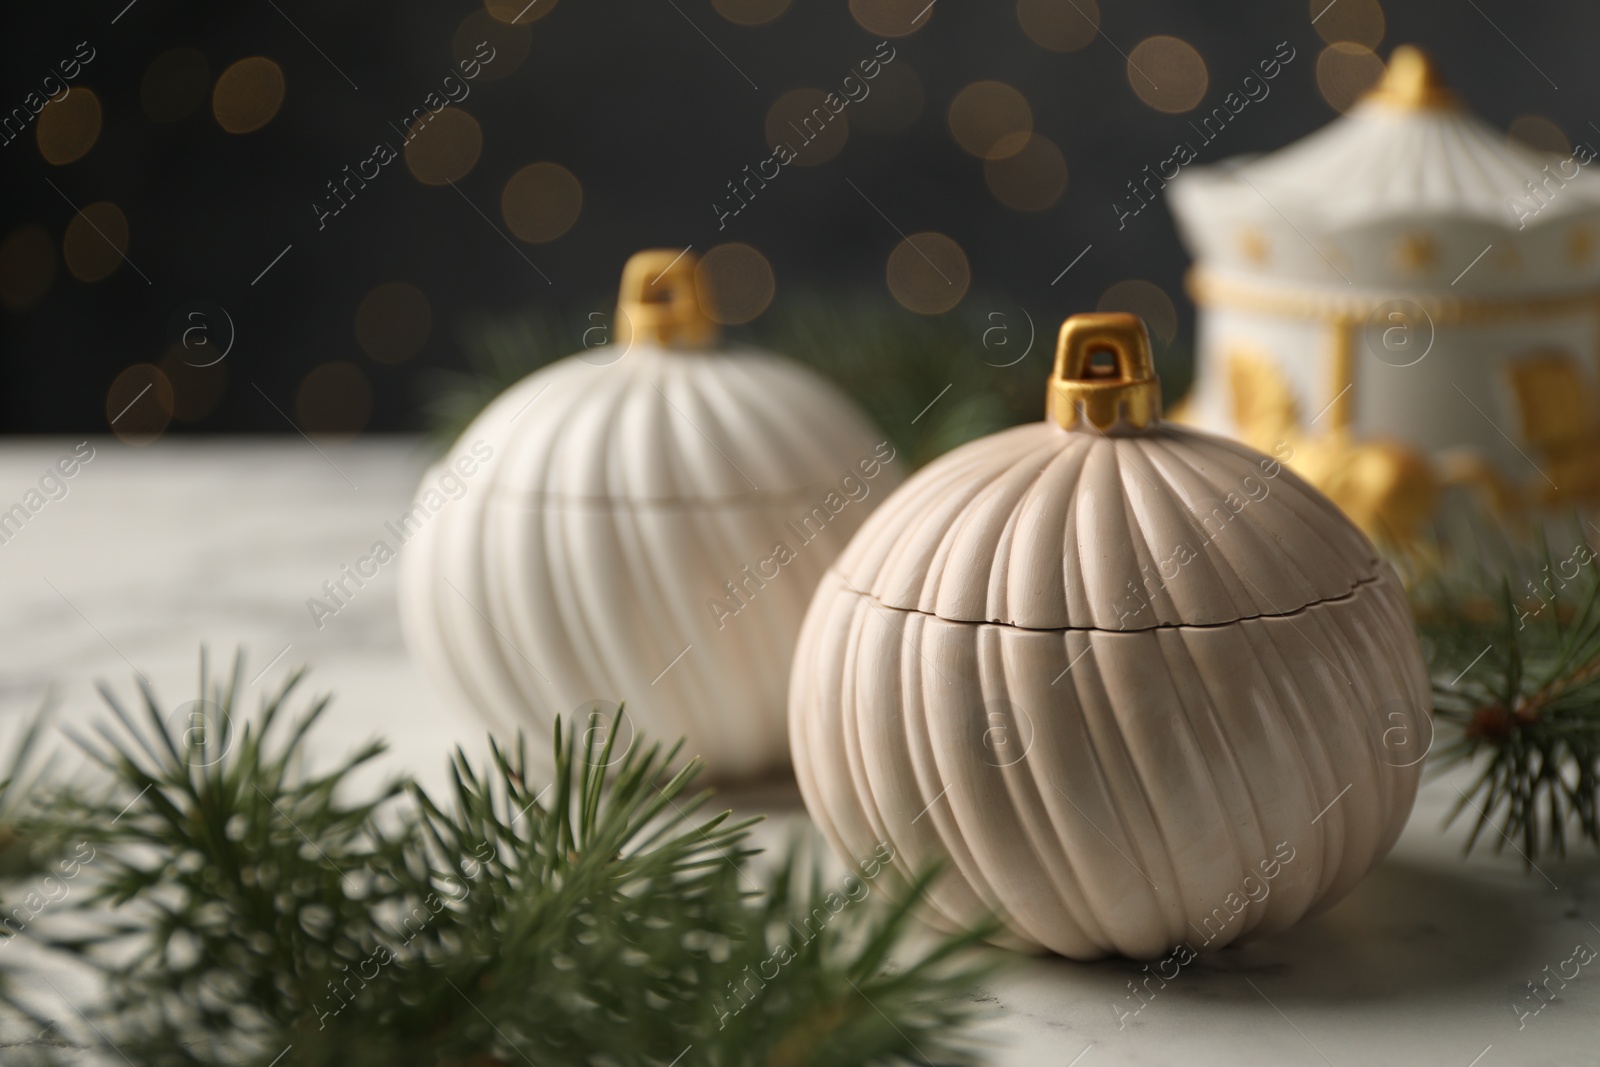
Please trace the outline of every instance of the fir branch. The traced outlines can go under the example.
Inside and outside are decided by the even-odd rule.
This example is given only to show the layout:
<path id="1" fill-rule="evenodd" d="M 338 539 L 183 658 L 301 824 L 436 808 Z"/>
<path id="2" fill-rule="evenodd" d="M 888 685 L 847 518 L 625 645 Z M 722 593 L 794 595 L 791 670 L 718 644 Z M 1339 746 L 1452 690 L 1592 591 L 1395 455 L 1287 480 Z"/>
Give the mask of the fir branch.
<path id="1" fill-rule="evenodd" d="M 884 301 L 804 295 L 783 301 L 747 332 L 758 344 L 803 362 L 838 384 L 868 411 L 878 425 L 890 431 L 909 465 L 915 468 L 967 441 L 1041 416 L 1040 387 L 1054 358 L 1054 323 L 1034 324 L 1044 333 L 1032 335 L 1020 312 L 989 322 L 971 308 L 935 317 L 917 315 Z"/>
<path id="2" fill-rule="evenodd" d="M 369 744 L 328 772 L 313 775 L 304 767 L 307 735 L 329 706 L 324 697 L 293 719 L 288 704 L 305 675 L 298 670 L 263 701 L 253 721 L 237 706 L 244 668 L 238 659 L 226 680 L 212 681 L 202 653 L 200 694 L 191 715 L 169 722 L 148 684 L 140 682 L 140 708 L 130 712 L 107 688 L 100 690 L 121 730 L 101 725 L 98 739 L 74 738 L 114 782 L 111 791 L 93 797 L 67 790 L 43 818 L 53 837 L 86 841 L 94 851 L 92 890 L 71 900 L 91 920 L 110 908 L 119 919 L 87 935 L 52 938 L 49 945 L 103 969 L 111 992 L 107 1025 L 115 1025 L 124 1044 L 150 1052 L 150 1063 L 181 1062 L 165 1046 L 193 1040 L 221 1055 L 263 1048 L 303 1021 L 315 996 L 349 964 L 374 949 L 374 914 L 401 901 L 401 886 L 388 872 L 404 863 L 403 845 L 383 834 L 376 814 L 402 791 L 397 782 L 354 804 L 341 798 L 349 776 L 384 752 L 381 742 Z"/>
<path id="3" fill-rule="evenodd" d="M 1580 531 L 1574 534 L 1570 550 L 1554 553 L 1547 538 L 1537 556 L 1527 552 L 1489 564 L 1457 562 L 1437 571 L 1417 587 L 1412 598 L 1434 679 L 1435 716 L 1451 733 L 1436 753 L 1444 768 L 1473 761 L 1482 767 L 1449 814 L 1450 822 L 1471 811 L 1475 818 L 1465 846 L 1468 852 L 1483 838 L 1498 852 L 1511 845 L 1531 868 L 1545 850 L 1564 857 L 1571 832 L 1600 848 L 1600 825 L 1596 808 L 1600 786 L 1600 562 Z"/>
<path id="4" fill-rule="evenodd" d="M 14 746 L 7 771 L 0 781 L 0 880 L 15 879 L 33 875 L 41 869 L 31 841 L 22 825 L 28 820 L 29 799 L 49 776 L 51 762 L 38 766 L 38 751 L 53 702 L 48 696 L 44 704 L 23 729 Z M 0 939 L 10 936 L 10 929 L 0 923 Z"/>
<path id="5" fill-rule="evenodd" d="M 958 1032 L 975 1008 L 963 995 L 986 970 L 962 953 L 992 929 L 940 941 L 923 955 L 895 965 L 929 873 L 890 906 L 876 899 L 868 870 L 826 893 L 813 866 L 807 886 L 794 852 L 765 888 L 750 880 L 749 820 L 698 816 L 709 795 L 689 795 L 697 763 L 666 776 L 676 752 L 638 741 L 622 754 L 612 748 L 620 731 L 555 731 L 553 782 L 533 782 L 525 741 L 492 745 L 486 763 L 454 753 L 447 790 L 437 796 L 408 779 L 359 794 L 350 777 L 382 752 L 376 742 L 321 773 L 306 766 L 312 728 L 329 704 L 323 697 L 296 713 L 297 672 L 248 718 L 239 706 L 241 663 L 226 678 L 213 683 L 204 667 L 196 718 L 171 717 L 146 686 L 132 711 L 106 693 L 117 725 L 80 742 L 113 785 L 96 796 L 72 789 L 54 798 L 37 820 L 56 839 L 89 842 L 92 889 L 64 902 L 91 933 L 27 930 L 49 948 L 97 968 L 109 980 L 110 1000 L 89 1017 L 121 1054 L 149 1067 L 217 1067 L 234 1064 L 322 1067 L 661 1064 L 768 1067 L 966 1060 Z"/>
<path id="6" fill-rule="evenodd" d="M 422 409 L 434 441 L 443 448 L 456 439 L 483 408 L 501 392 L 530 373 L 585 346 L 585 331 L 595 324 L 570 322 L 551 310 L 534 309 L 518 315 L 480 316 L 469 319 L 460 332 L 465 370 L 430 368 L 422 375 Z"/>

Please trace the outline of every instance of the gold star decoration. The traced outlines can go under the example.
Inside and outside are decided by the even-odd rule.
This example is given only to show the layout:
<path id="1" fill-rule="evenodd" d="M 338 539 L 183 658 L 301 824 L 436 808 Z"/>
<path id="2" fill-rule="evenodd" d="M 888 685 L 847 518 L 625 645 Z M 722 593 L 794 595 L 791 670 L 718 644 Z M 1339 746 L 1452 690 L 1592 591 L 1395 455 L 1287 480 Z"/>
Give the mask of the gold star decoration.
<path id="1" fill-rule="evenodd" d="M 1238 238 L 1241 251 L 1247 261 L 1256 266 L 1264 266 L 1270 256 L 1270 248 L 1266 239 L 1255 227 L 1246 227 L 1239 232 Z"/>
<path id="2" fill-rule="evenodd" d="M 1428 233 L 1408 233 L 1400 238 L 1397 250 L 1399 261 L 1403 268 L 1414 273 L 1429 273 L 1435 267 L 1438 257 L 1437 245 Z"/>
<path id="3" fill-rule="evenodd" d="M 1523 266 L 1523 259 L 1517 247 L 1511 243 L 1497 244 L 1494 256 L 1497 269 L 1503 274 L 1513 274 L 1519 272 Z"/>
<path id="4" fill-rule="evenodd" d="M 1592 230 L 1586 226 L 1581 226 L 1574 229 L 1568 237 L 1566 249 L 1569 262 L 1575 266 L 1582 266 L 1588 264 L 1594 254 L 1594 236 Z"/>

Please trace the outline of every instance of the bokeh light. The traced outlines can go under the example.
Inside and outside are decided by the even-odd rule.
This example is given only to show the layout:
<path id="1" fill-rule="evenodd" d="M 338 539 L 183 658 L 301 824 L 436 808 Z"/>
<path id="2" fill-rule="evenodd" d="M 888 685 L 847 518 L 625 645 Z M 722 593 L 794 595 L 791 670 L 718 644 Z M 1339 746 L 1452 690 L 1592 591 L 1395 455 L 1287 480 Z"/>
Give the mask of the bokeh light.
<path id="1" fill-rule="evenodd" d="M 194 48 L 180 47 L 164 52 L 151 62 L 143 75 L 140 92 L 142 109 L 148 118 L 157 123 L 174 123 L 189 117 L 204 103 L 211 85 L 209 65 L 204 55 Z"/>
<path id="2" fill-rule="evenodd" d="M 416 355 L 424 346 L 431 332 L 432 320 L 431 306 L 425 294 L 417 287 L 405 282 L 390 282 L 375 286 L 361 301 L 355 316 L 355 334 L 360 347 L 370 357 L 379 363 L 400 363 Z"/>
<path id="3" fill-rule="evenodd" d="M 1137 96 L 1147 105 L 1159 111 L 1175 114 L 1193 109 L 1204 97 L 1209 84 L 1209 76 L 1202 56 L 1192 45 L 1177 37 L 1161 35 L 1147 38 L 1134 47 L 1128 57 L 1126 71 L 1129 83 Z"/>
<path id="4" fill-rule="evenodd" d="M 96 95 L 86 87 L 72 88 L 68 95 L 46 104 L 36 119 L 36 135 L 39 151 L 45 160 L 56 165 L 66 165 L 84 156 L 97 141 L 102 125 L 101 105 Z"/>
<path id="5" fill-rule="evenodd" d="M 984 165 L 985 181 L 992 194 L 1004 205 L 1018 211 L 1033 212 L 1045 210 L 1055 204 L 1066 189 L 1068 178 L 1067 168 L 1060 149 L 1049 139 L 1037 134 L 1013 134 L 1024 142 L 1019 150 L 987 159 Z"/>
<path id="6" fill-rule="evenodd" d="M 1309 0 L 1310 13 L 1315 29 L 1326 43 L 1351 42 L 1375 50 L 1386 33 L 1386 19 L 1379 0 Z"/>
<path id="7" fill-rule="evenodd" d="M 102 201 L 85 206 L 69 223 L 63 239 L 63 257 L 72 275 L 83 282 L 97 282 L 111 275 L 122 263 L 128 247 L 129 225 L 123 213 L 114 203 Z"/>
<path id="8" fill-rule="evenodd" d="M 53 282 L 57 264 L 54 240 L 42 226 L 28 225 L 14 230 L 0 243 L 0 305 L 11 311 L 23 311 L 37 304 L 48 292 Z"/>
<path id="9" fill-rule="evenodd" d="M 168 349 L 161 359 L 159 368 L 169 381 L 174 394 L 172 416 L 180 422 L 195 423 L 211 414 L 219 405 L 225 392 L 227 376 L 225 361 L 212 362 L 216 354 L 207 352 L 207 344 L 189 348 L 178 345 Z M 203 367 L 197 363 L 210 363 Z"/>
<path id="10" fill-rule="evenodd" d="M 749 245 L 735 242 L 714 246 L 700 259 L 695 268 L 697 290 L 702 308 L 713 321 L 726 325 L 735 325 L 749 322 L 766 310 L 775 293 L 775 279 L 769 262 L 759 251 Z"/>
<path id="11" fill-rule="evenodd" d="M 713 0 L 713 5 L 722 16 L 729 21 L 742 26 L 753 26 L 765 24 L 777 18 L 789 8 L 791 0 Z"/>
<path id="12" fill-rule="evenodd" d="M 428 185 L 442 185 L 458 181 L 469 173 L 477 163 L 482 149 L 482 132 L 477 120 L 460 108 L 445 107 L 418 129 L 414 138 L 405 143 L 404 153 L 407 167 L 418 181 Z"/>
<path id="13" fill-rule="evenodd" d="M 476 77 L 465 82 L 468 86 L 473 81 L 494 81 L 514 73 L 525 62 L 531 46 L 532 34 L 527 27 L 533 20 L 533 11 L 529 11 L 518 24 L 512 25 L 485 10 L 478 10 L 469 15 L 459 24 L 452 41 L 452 56 L 459 66 L 453 73 L 459 80 L 466 76 L 459 63 L 468 62 L 468 70 L 475 70 Z"/>
<path id="14" fill-rule="evenodd" d="M 1126 312 L 1138 315 L 1143 318 L 1151 335 L 1163 345 L 1170 344 L 1176 336 L 1178 324 L 1177 311 L 1173 301 L 1160 286 L 1143 279 L 1129 279 L 1110 286 L 1099 298 L 1096 310 L 1102 312 Z"/>
<path id="15" fill-rule="evenodd" d="M 510 231 L 521 240 L 532 243 L 543 243 L 555 240 L 569 231 L 578 220 L 583 204 L 583 185 L 570 170 L 554 162 L 540 162 L 521 167 L 506 183 L 501 194 L 501 213 Z"/>
<path id="16" fill-rule="evenodd" d="M 1382 61 L 1370 48 L 1350 42 L 1339 42 L 1326 46 L 1318 56 L 1316 67 L 1316 77 L 1319 90 L 1327 103 L 1340 112 L 1349 111 L 1383 76 L 1386 69 Z"/>
<path id="17" fill-rule="evenodd" d="M 970 269 L 966 254 L 959 244 L 945 234 L 929 231 L 912 235 L 898 243 L 890 254 L 887 264 L 887 283 L 893 297 L 908 310 L 925 315 L 939 314 L 955 307 L 965 296 L 971 280 Z"/>
<path id="18" fill-rule="evenodd" d="M 791 90 L 781 95 L 771 106 L 766 114 L 765 129 L 768 144 L 774 147 L 785 142 L 796 154 L 793 162 L 800 165 L 818 165 L 832 159 L 844 146 L 848 138 L 849 120 L 845 111 L 833 112 L 824 102 L 828 94 L 818 89 L 805 87 Z"/>
<path id="19" fill-rule="evenodd" d="M 928 25 L 933 15 L 935 4 L 924 0 L 850 0 L 849 8 L 857 23 L 870 34 L 880 37 L 895 38 L 906 36 Z"/>
<path id="20" fill-rule="evenodd" d="M 509 25 L 526 26 L 548 15 L 557 6 L 557 0 L 485 0 L 485 10 L 492 18 Z"/>
<path id="21" fill-rule="evenodd" d="M 147 445 L 157 440 L 165 433 L 171 422 L 174 408 L 174 394 L 171 383 L 164 372 L 154 364 L 140 363 L 126 368 L 114 379 L 107 392 L 105 410 L 110 430 L 124 443 L 136 447 Z"/>
<path id="22" fill-rule="evenodd" d="M 891 64 L 880 67 L 878 75 L 865 83 L 869 88 L 866 98 L 851 104 L 849 110 L 853 127 L 874 134 L 888 134 L 900 132 L 910 127 L 921 114 L 924 102 L 922 83 L 914 68 L 905 58 L 898 58 Z"/>
<path id="23" fill-rule="evenodd" d="M 972 83 L 961 90 L 952 101 L 947 118 L 951 134 L 964 150 L 981 158 L 995 157 L 1020 151 L 1027 141 L 1014 135 L 1031 133 L 1033 126 L 1032 113 L 1027 101 L 1018 90 L 1002 82 L 987 80 Z"/>
<path id="24" fill-rule="evenodd" d="M 1081 49 L 1093 41 L 1099 30 L 1100 14 L 1096 0 L 1018 0 L 1017 13 L 1020 24 L 1028 37 L 1039 46 L 1056 52 L 1071 52 Z"/>
<path id="25" fill-rule="evenodd" d="M 219 125 L 229 133 L 244 134 L 260 129 L 272 120 L 280 108 L 284 98 L 285 84 L 281 67 L 271 59 L 257 56 L 239 60 L 224 70 L 218 78 L 212 93 L 212 111 Z"/>
<path id="26" fill-rule="evenodd" d="M 295 400 L 295 409 L 299 427 L 308 434 L 330 439 L 347 439 L 360 433 L 367 426 L 372 410 L 372 391 L 366 374 L 356 365 L 348 362 L 336 361 L 318 366 L 307 374 L 298 387 Z"/>
<path id="27" fill-rule="evenodd" d="M 1546 117 L 1535 115 L 1522 115 L 1512 121 L 1507 136 L 1513 141 L 1540 152 L 1563 156 L 1569 156 L 1573 150 L 1572 142 L 1565 132 L 1555 123 Z"/>

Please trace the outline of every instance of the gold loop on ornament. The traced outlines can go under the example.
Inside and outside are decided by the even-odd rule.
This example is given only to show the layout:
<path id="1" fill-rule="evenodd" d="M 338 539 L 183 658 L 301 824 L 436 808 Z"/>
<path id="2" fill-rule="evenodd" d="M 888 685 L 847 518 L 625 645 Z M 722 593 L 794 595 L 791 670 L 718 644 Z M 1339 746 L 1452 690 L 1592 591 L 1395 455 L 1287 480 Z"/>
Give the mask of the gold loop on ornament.
<path id="1" fill-rule="evenodd" d="M 702 347 L 715 343 L 718 328 L 705 313 L 699 299 L 696 278 L 697 257 L 686 250 L 650 249 L 633 254 L 625 264 L 619 292 L 617 329 L 620 343 L 638 341 L 670 347 Z"/>
<path id="2" fill-rule="evenodd" d="M 1136 315 L 1125 313 L 1087 313 L 1068 317 L 1060 329 L 1054 370 L 1048 386 L 1047 415 L 1065 429 L 1079 428 L 1083 420 L 1098 430 L 1105 431 L 1122 422 L 1134 429 L 1144 429 L 1159 421 L 1161 412 L 1160 391 L 1145 323 Z M 1095 364 L 1094 355 L 1109 353 L 1115 362 L 1109 366 Z"/>

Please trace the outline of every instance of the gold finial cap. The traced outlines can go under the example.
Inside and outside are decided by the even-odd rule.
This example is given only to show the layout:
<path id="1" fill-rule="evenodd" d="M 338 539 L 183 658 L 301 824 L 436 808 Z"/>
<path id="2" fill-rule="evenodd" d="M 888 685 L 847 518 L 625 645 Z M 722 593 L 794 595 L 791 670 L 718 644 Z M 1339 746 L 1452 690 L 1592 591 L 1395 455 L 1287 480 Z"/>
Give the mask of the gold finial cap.
<path id="1" fill-rule="evenodd" d="M 1456 95 L 1444 82 L 1431 56 L 1422 49 L 1412 45 L 1401 45 L 1392 52 L 1383 77 L 1377 85 L 1367 93 L 1365 99 L 1399 109 L 1412 111 L 1455 107 L 1459 103 Z"/>
<path id="2" fill-rule="evenodd" d="M 1114 428 L 1147 429 L 1161 420 L 1160 392 L 1145 324 L 1139 316 L 1126 313 L 1089 313 L 1068 317 L 1060 330 L 1054 370 L 1048 387 L 1047 414 L 1063 428 L 1106 431 Z M 1113 356 L 1111 364 L 1096 364 L 1094 356 L 1104 353 Z"/>
<path id="3" fill-rule="evenodd" d="M 626 344 L 636 341 L 670 347 L 690 347 L 711 345 L 717 338 L 717 326 L 706 316 L 699 299 L 696 280 L 697 257 L 686 250 L 650 249 L 633 254 L 624 267 L 619 293 L 617 324 L 618 342 Z"/>

